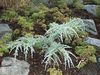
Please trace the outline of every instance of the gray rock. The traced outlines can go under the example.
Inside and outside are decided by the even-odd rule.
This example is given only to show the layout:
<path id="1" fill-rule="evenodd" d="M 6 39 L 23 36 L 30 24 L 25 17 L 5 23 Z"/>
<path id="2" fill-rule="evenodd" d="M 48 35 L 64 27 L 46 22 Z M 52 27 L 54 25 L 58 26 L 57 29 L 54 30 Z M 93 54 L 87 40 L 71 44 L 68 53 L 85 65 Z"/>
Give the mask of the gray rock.
<path id="1" fill-rule="evenodd" d="M 12 31 L 8 25 L 9 24 L 0 24 L 0 39 L 5 33 L 9 33 L 12 32 Z"/>
<path id="2" fill-rule="evenodd" d="M 100 48 L 100 40 L 95 38 L 87 37 L 85 41 L 85 42 L 95 46 L 99 48 Z"/>
<path id="3" fill-rule="evenodd" d="M 97 17 L 100 17 L 100 12 L 99 8 L 100 10 L 100 5 L 84 5 L 84 8 L 82 9 L 84 9 L 88 12 Z"/>
<path id="4" fill-rule="evenodd" d="M 94 20 L 90 19 L 83 19 L 84 22 L 86 26 L 86 31 L 94 35 L 98 35 L 98 34 Z"/>
<path id="5" fill-rule="evenodd" d="M 3 32 L 11 32 L 12 31 L 8 25 L 9 24 L 0 24 L 0 33 Z"/>
<path id="6" fill-rule="evenodd" d="M 95 17 L 96 15 L 96 5 L 85 5 L 84 8 L 86 11 L 94 15 Z"/>
<path id="7" fill-rule="evenodd" d="M 29 71 L 29 66 L 30 66 L 27 62 L 18 60 L 14 58 L 10 57 L 5 57 L 2 62 L 1 64 L 0 71 L 0 75 L 28 75 Z"/>

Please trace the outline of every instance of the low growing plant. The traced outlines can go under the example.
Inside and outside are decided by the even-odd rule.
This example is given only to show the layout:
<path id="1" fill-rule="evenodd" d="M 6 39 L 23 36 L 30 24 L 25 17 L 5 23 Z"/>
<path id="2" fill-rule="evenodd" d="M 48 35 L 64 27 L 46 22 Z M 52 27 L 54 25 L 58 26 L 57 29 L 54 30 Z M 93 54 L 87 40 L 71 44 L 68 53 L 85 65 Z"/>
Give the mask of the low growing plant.
<path id="1" fill-rule="evenodd" d="M 18 53 L 20 51 L 23 52 L 25 54 L 25 58 L 27 60 L 27 54 L 29 53 L 29 50 L 31 52 L 31 57 L 33 57 L 33 53 L 35 53 L 35 49 L 34 48 L 42 49 L 41 48 L 46 48 L 47 45 L 46 44 L 48 43 L 46 42 L 47 40 L 46 40 L 46 37 L 43 36 L 32 36 L 32 35 L 26 35 L 27 36 L 21 37 L 18 39 L 14 41 L 13 41 L 8 44 L 8 48 L 10 48 L 10 52 L 14 50 L 16 52 L 14 53 L 15 59 L 18 56 Z M 46 40 L 46 41 L 45 40 Z"/>
<path id="2" fill-rule="evenodd" d="M 6 9 L 8 10 L 4 10 L 4 13 L 1 17 L 1 19 L 8 21 L 12 21 L 11 20 L 18 17 L 18 13 L 13 9 Z"/>
<path id="3" fill-rule="evenodd" d="M 4 42 L 3 44 L 2 40 L 0 40 L 0 56 L 3 56 L 4 53 L 8 52 L 8 47 Z"/>
<path id="4" fill-rule="evenodd" d="M 22 37 L 13 42 L 11 42 L 8 44 L 8 48 L 10 48 L 10 52 L 13 50 L 16 52 L 14 53 L 15 59 L 18 55 L 19 50 L 20 51 L 24 53 L 25 54 L 25 58 L 27 61 L 27 55 L 30 50 L 31 54 L 31 57 L 33 57 L 33 54 L 35 51 L 33 47 L 34 43 L 35 45 L 35 39 L 31 36 L 32 37 L 25 36 L 27 37 Z"/>
<path id="5" fill-rule="evenodd" d="M 43 63 L 45 63 L 45 69 L 48 64 L 53 64 L 54 67 L 55 65 L 58 66 L 60 66 L 58 65 L 62 63 L 60 57 L 58 55 L 62 56 L 63 59 L 64 57 L 64 62 L 65 68 L 65 70 L 68 63 L 68 67 L 74 67 L 74 65 L 70 56 L 71 55 L 75 57 L 76 59 L 76 56 L 72 53 L 71 52 L 66 50 L 67 48 L 71 48 L 69 46 L 58 43 L 54 42 L 49 46 L 51 47 L 49 47 L 44 50 L 45 51 L 44 60 L 43 58 Z"/>
<path id="6" fill-rule="evenodd" d="M 83 44 L 80 44 L 80 46 L 76 46 L 75 49 L 75 54 L 76 52 L 77 56 L 78 54 L 81 59 L 78 65 L 77 64 L 77 68 L 81 68 L 87 64 L 85 63 L 91 62 L 95 63 L 96 61 L 96 55 L 95 57 L 96 49 L 95 50 L 94 46 L 89 45 L 85 43 L 81 43 Z"/>
<path id="7" fill-rule="evenodd" d="M 82 33 L 83 32 L 84 34 L 85 28 L 85 24 L 84 24 L 82 19 L 76 18 L 78 19 L 75 18 L 73 19 L 72 19 L 68 22 L 61 24 L 60 25 L 56 23 L 51 23 L 50 25 L 50 29 L 48 30 L 47 31 L 45 35 L 49 38 L 48 39 L 56 40 L 57 38 L 58 40 L 63 42 L 63 39 L 65 39 L 70 42 L 74 36 L 74 38 L 79 38 L 80 31 Z"/>
<path id="8" fill-rule="evenodd" d="M 26 17 L 19 16 L 18 19 L 18 24 L 22 26 L 24 28 L 28 28 L 26 29 L 32 30 L 33 29 L 32 25 L 33 27 L 33 22 L 30 21 L 26 19 Z"/>
<path id="9" fill-rule="evenodd" d="M 5 33 L 0 39 L 0 56 L 1 56 L 5 53 L 9 51 L 8 49 L 7 42 L 9 42 L 11 39 L 11 33 Z"/>
<path id="10" fill-rule="evenodd" d="M 50 68 L 46 71 L 49 72 L 50 75 L 63 75 L 61 70 L 59 69 L 54 68 Z"/>

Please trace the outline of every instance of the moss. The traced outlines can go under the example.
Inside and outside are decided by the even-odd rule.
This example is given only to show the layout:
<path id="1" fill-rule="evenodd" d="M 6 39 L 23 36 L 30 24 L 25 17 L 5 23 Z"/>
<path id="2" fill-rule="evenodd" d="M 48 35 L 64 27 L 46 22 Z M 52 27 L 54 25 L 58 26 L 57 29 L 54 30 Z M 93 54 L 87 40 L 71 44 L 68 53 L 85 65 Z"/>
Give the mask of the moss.
<path id="1" fill-rule="evenodd" d="M 8 48 L 6 44 L 11 40 L 11 33 L 7 33 L 4 35 L 3 36 L 0 40 L 0 55 L 2 52 L 2 56 L 5 52 L 8 52 Z"/>
<path id="2" fill-rule="evenodd" d="M 100 17 L 100 6 L 98 5 L 96 9 L 96 13 L 97 15 L 95 16 Z"/>
<path id="3" fill-rule="evenodd" d="M 91 0 L 96 4 L 100 4 L 100 0 Z"/>
<path id="4" fill-rule="evenodd" d="M 92 46 L 87 44 L 83 44 L 80 46 L 76 46 L 75 50 L 76 54 L 80 56 L 81 58 L 85 58 L 87 60 L 92 62 L 96 62 L 96 55 L 95 57 L 96 49 Z"/>
<path id="5" fill-rule="evenodd" d="M 51 75 L 63 75 L 61 70 L 59 68 L 58 70 L 55 68 L 50 68 L 47 70 L 50 74 Z"/>
<path id="6" fill-rule="evenodd" d="M 88 62 L 96 63 L 96 55 L 95 57 L 96 49 L 95 50 L 94 46 L 88 45 L 89 44 L 82 42 L 84 43 L 82 43 L 78 46 L 75 47 L 75 54 L 76 52 L 77 56 L 78 54 L 81 59 L 79 63 L 76 67 L 79 69 L 84 67 Z"/>

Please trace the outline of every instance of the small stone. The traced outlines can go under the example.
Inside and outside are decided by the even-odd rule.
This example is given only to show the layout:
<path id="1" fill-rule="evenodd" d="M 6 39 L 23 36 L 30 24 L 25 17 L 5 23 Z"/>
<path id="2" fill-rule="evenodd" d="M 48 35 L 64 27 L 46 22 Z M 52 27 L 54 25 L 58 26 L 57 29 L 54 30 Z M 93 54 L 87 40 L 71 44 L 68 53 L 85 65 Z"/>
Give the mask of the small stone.
<path id="1" fill-rule="evenodd" d="M 99 48 L 100 48 L 100 40 L 95 38 L 87 37 L 85 42 L 95 46 Z"/>

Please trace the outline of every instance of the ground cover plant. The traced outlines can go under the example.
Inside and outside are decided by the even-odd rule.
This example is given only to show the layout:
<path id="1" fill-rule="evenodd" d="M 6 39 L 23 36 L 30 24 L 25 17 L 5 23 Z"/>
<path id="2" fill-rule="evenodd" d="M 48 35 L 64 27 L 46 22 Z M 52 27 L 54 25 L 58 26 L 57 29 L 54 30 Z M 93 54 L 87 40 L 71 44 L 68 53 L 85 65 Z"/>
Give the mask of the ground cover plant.
<path id="1" fill-rule="evenodd" d="M 9 2 L 10 5 L 3 5 L 3 7 L 5 6 L 6 9 L 3 9 L 3 13 L 0 17 L 0 21 L 3 22 L 9 23 L 11 25 L 9 25 L 12 29 L 13 30 L 12 34 L 12 38 L 8 38 L 9 35 L 5 35 L 1 38 L 0 43 L 0 53 L 4 53 L 0 55 L 2 56 L 7 52 L 17 59 L 20 55 L 21 52 L 22 53 L 25 61 L 26 60 L 28 62 L 30 56 L 33 60 L 31 60 L 32 62 L 35 58 L 35 56 L 37 53 L 40 58 L 41 56 L 41 60 L 39 62 L 43 67 L 44 71 L 49 72 L 50 75 L 63 75 L 63 69 L 61 68 L 63 65 L 64 70 L 66 70 L 70 68 L 73 69 L 77 69 L 79 70 L 83 68 L 89 63 L 96 63 L 96 58 L 95 53 L 96 55 L 96 51 L 95 47 L 86 43 L 84 43 L 84 38 L 88 36 L 88 33 L 84 30 L 88 30 L 86 29 L 86 25 L 83 20 L 84 19 L 78 18 L 76 18 L 72 17 L 72 13 L 73 13 L 68 7 L 65 1 L 66 0 L 49 0 L 47 4 L 43 3 L 37 3 L 36 5 L 34 4 L 35 0 L 34 0 L 31 2 L 30 3 L 31 0 L 20 0 L 22 1 L 17 4 L 23 4 L 18 7 L 14 6 L 12 7 L 14 8 L 8 8 L 12 6 Z M 73 4 L 73 7 L 78 10 L 83 9 L 81 8 L 85 7 L 76 0 L 75 4 Z M 29 4 L 27 4 L 27 1 L 28 1 Z"/>

